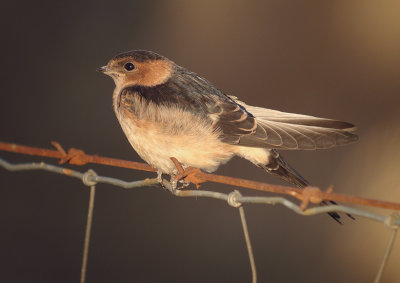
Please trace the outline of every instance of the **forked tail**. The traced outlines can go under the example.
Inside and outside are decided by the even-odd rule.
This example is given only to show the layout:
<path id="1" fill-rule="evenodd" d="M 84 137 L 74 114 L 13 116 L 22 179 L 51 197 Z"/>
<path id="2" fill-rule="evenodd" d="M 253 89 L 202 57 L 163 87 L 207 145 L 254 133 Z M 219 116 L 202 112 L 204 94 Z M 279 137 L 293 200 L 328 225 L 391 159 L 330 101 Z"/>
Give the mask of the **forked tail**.
<path id="1" fill-rule="evenodd" d="M 268 164 L 264 165 L 263 163 L 258 165 L 269 173 L 275 175 L 289 183 L 293 184 L 299 188 L 303 188 L 309 185 L 309 182 L 303 177 L 282 158 L 276 150 L 271 150 L 271 153 Z M 328 212 L 329 216 L 330 216 L 336 221 L 341 224 L 344 224 L 340 221 L 341 217 L 337 212 Z M 320 205 L 327 205 L 332 204 L 337 205 L 337 203 L 333 201 L 322 201 Z M 351 214 L 347 214 L 350 218 L 355 219 Z"/>

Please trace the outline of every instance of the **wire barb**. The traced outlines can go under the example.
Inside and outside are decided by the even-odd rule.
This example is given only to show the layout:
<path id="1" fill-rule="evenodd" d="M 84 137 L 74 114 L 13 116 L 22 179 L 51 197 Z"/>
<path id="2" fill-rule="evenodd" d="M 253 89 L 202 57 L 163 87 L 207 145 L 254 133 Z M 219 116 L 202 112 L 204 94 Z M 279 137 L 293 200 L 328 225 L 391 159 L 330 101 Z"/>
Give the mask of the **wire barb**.
<path id="1" fill-rule="evenodd" d="M 300 208 L 303 212 L 307 207 L 310 202 L 315 203 L 320 203 L 324 200 L 320 198 L 320 195 L 321 191 L 319 188 L 308 186 L 303 189 L 301 193 L 302 195 L 302 201 L 300 207 Z"/>
<path id="2" fill-rule="evenodd" d="M 219 175 L 205 173 L 195 168 L 183 168 L 177 159 L 171 158 L 177 168 L 178 173 L 175 180 L 183 180 L 194 183 L 198 187 L 205 182 L 210 182 L 226 184 L 238 187 L 282 194 L 294 197 L 301 201 L 300 206 L 282 197 L 249 197 L 243 196 L 236 190 L 228 194 L 202 190 L 176 190 L 171 183 L 166 180 L 162 180 L 163 186 L 172 194 L 179 197 L 205 197 L 223 200 L 233 207 L 239 208 L 253 275 L 253 282 L 256 282 L 257 278 L 253 253 L 251 246 L 246 222 L 244 216 L 243 204 L 247 203 L 260 204 L 280 204 L 301 215 L 307 216 L 336 211 L 363 217 L 384 223 L 384 224 L 393 231 L 376 277 L 375 282 L 379 282 L 393 246 L 400 223 L 400 217 L 397 212 L 390 215 L 382 215 L 364 210 L 340 205 L 330 205 L 307 208 L 310 203 L 319 203 L 323 200 L 336 201 L 395 210 L 400 210 L 400 204 L 334 193 L 331 186 L 324 192 L 314 187 L 308 187 L 303 190 L 296 188 L 275 185 Z M 107 183 L 127 189 L 158 185 L 160 181 L 156 178 L 130 182 L 103 176 L 99 176 L 92 170 L 83 173 L 70 169 L 56 166 L 42 162 L 38 163 L 12 164 L 0 158 L 0 166 L 10 171 L 43 170 L 81 179 L 83 183 L 91 188 L 90 193 L 88 220 L 86 228 L 84 251 L 82 263 L 81 282 L 85 281 L 89 243 L 93 214 L 95 186 L 98 183 Z M 88 155 L 81 150 L 70 148 L 67 153 L 58 142 L 51 142 L 56 150 L 45 149 L 0 142 L 0 150 L 18 153 L 48 157 L 60 159 L 60 163 L 68 163 L 76 165 L 95 163 L 152 172 L 158 172 L 154 168 L 146 164 L 92 155 Z"/>
<path id="3" fill-rule="evenodd" d="M 392 235 L 387 248 L 377 276 L 378 282 L 383 272 L 384 267 L 388 259 L 397 231 L 400 226 L 400 216 L 396 213 L 388 216 L 382 215 L 359 209 L 348 207 L 341 205 L 330 205 L 319 207 L 314 207 L 303 210 L 296 204 L 282 197 L 243 196 L 237 191 L 226 194 L 217 192 L 201 190 L 175 190 L 169 181 L 163 179 L 163 187 L 175 196 L 182 197 L 205 197 L 223 200 L 227 202 L 234 207 L 239 207 L 239 211 L 244 212 L 242 204 L 250 203 L 257 204 L 270 204 L 268 205 L 280 204 L 301 215 L 308 216 L 334 211 L 339 211 L 356 215 L 384 223 L 388 227 L 393 230 Z M 104 183 L 109 184 L 127 189 L 159 185 L 157 178 L 143 180 L 130 182 L 108 177 L 96 175 L 94 171 L 88 171 L 84 173 L 69 169 L 44 163 L 45 162 L 36 163 L 12 164 L 0 158 L 0 166 L 10 171 L 43 170 L 68 176 L 77 178 L 83 180 L 87 180 L 85 185 L 90 185 L 90 182 Z M 94 194 L 94 184 L 91 188 L 91 196 L 93 196 L 93 201 L 90 201 L 88 217 L 88 221 L 85 238 L 84 259 L 83 257 L 81 283 L 85 276 L 87 261 L 87 256 L 89 245 L 90 231 L 90 227 L 93 215 Z M 246 242 L 249 254 L 253 277 L 253 283 L 256 279 L 254 257 L 250 246 Z"/>
<path id="4" fill-rule="evenodd" d="M 308 203 L 318 203 L 323 200 L 335 201 L 345 203 L 349 203 L 395 210 L 400 210 L 400 203 L 389 202 L 364 198 L 348 195 L 332 193 L 330 188 L 325 192 L 315 192 L 309 196 L 305 195 L 301 189 L 285 186 L 274 185 L 237 178 L 206 173 L 202 172 L 198 169 L 192 169 L 184 178 L 186 181 L 194 183 L 198 189 L 201 183 L 209 182 L 219 183 L 261 191 L 289 195 L 302 201 L 306 199 L 302 208 L 306 208 Z M 155 168 L 146 164 L 118 159 L 85 154 L 84 151 L 73 148 L 70 148 L 66 157 L 65 151 L 57 142 L 52 143 L 58 150 L 52 150 L 25 146 L 9 143 L 0 142 L 0 150 L 12 152 L 60 159 L 74 165 L 80 165 L 89 163 L 93 163 L 152 172 L 158 172 Z"/>
<path id="5" fill-rule="evenodd" d="M 375 213 L 360 209 L 353 208 L 342 205 L 331 205 L 308 208 L 303 211 L 296 203 L 292 202 L 287 199 L 282 197 L 244 196 L 236 196 L 234 199 L 238 202 L 245 204 L 251 203 L 256 204 L 270 204 L 268 205 L 280 204 L 284 206 L 298 214 L 306 216 L 314 215 L 334 211 L 348 213 L 370 219 L 380 222 L 389 221 L 390 225 L 395 225 L 396 227 L 400 227 L 400 219 L 392 216 L 391 221 L 387 220 L 388 216 Z M 77 178 L 82 180 L 84 173 L 79 172 L 74 170 L 45 163 L 44 162 L 36 163 L 32 163 L 12 164 L 0 158 L 0 166 L 10 171 L 43 170 L 68 176 Z M 128 182 L 119 179 L 97 175 L 95 179 L 98 183 L 105 183 L 127 189 L 137 188 L 149 186 L 158 186 L 159 184 L 157 178 Z M 223 200 L 227 202 L 229 195 L 227 194 L 217 192 L 201 190 L 173 190 L 170 182 L 164 179 L 163 182 L 163 186 L 174 195 L 181 197 L 208 197 Z"/>

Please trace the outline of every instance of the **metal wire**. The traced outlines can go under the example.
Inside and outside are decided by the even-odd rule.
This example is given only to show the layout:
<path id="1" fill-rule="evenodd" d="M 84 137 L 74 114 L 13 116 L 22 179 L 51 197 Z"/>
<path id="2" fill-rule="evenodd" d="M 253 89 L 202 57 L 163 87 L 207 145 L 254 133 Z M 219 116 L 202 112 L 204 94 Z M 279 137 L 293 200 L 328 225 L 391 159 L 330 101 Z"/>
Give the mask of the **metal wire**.
<path id="1" fill-rule="evenodd" d="M 302 189 L 287 186 L 275 185 L 251 180 L 207 173 L 195 168 L 190 168 L 184 169 L 178 160 L 173 157 L 169 157 L 175 165 L 179 173 L 176 177 L 179 179 L 183 178 L 188 182 L 195 184 L 198 188 L 203 183 L 208 182 L 219 183 L 249 189 L 286 195 L 297 198 L 303 202 L 300 207 L 303 211 L 309 203 L 319 203 L 323 200 L 341 202 L 388 209 L 400 211 L 400 203 L 371 199 L 343 194 L 333 193 L 333 187 L 329 187 L 325 192 L 319 188 L 309 186 Z M 62 146 L 57 142 L 51 142 L 55 149 L 50 149 L 20 145 L 13 143 L 0 142 L 0 151 L 15 152 L 13 153 L 32 155 L 59 159 L 59 164 L 69 163 L 73 165 L 96 164 L 100 164 L 109 166 L 120 167 L 143 171 L 157 172 L 157 169 L 147 164 L 96 155 L 92 155 L 86 154 L 82 149 L 71 148 L 65 151 Z"/>
<path id="2" fill-rule="evenodd" d="M 87 221 L 85 235 L 83 254 L 81 270 L 81 274 L 80 283 L 84 283 L 85 282 L 87 267 L 88 255 L 90 239 L 91 228 L 93 220 L 94 198 L 95 200 L 95 185 L 91 185 L 93 186 L 90 186 L 90 192 L 89 203 Z"/>
<path id="3" fill-rule="evenodd" d="M 386 249 L 385 253 L 383 257 L 376 277 L 374 281 L 374 283 L 379 283 L 383 273 L 386 263 L 387 263 L 394 244 L 398 229 L 395 227 L 396 228 L 392 228 L 392 232 L 388 243 Z"/>
<path id="4" fill-rule="evenodd" d="M 204 197 L 218 199 L 225 201 L 232 206 L 239 207 L 240 214 L 253 275 L 253 282 L 256 282 L 257 278 L 254 259 L 247 227 L 244 217 L 244 213 L 242 204 L 270 204 L 268 205 L 280 204 L 300 215 L 309 216 L 334 211 L 348 213 L 383 223 L 393 231 L 384 256 L 381 262 L 380 267 L 374 282 L 379 282 L 393 246 L 394 241 L 396 237 L 398 227 L 400 227 L 400 218 L 397 214 L 383 215 L 356 208 L 349 207 L 341 205 L 331 205 L 320 207 L 314 207 L 303 210 L 297 204 L 282 197 L 249 197 L 243 196 L 234 191 L 229 194 L 203 190 L 183 190 L 175 189 L 168 180 L 163 180 L 163 187 L 176 196 L 181 197 Z M 93 190 L 93 194 L 90 199 L 89 212 L 93 209 L 94 197 L 94 185 L 98 183 L 104 183 L 128 189 L 159 185 L 157 178 L 147 179 L 138 181 L 128 182 L 119 179 L 103 176 L 99 176 L 90 170 L 84 173 L 62 167 L 44 163 L 34 163 L 12 164 L 0 158 L 0 166 L 10 171 L 39 170 L 43 170 L 68 176 L 80 179 Z M 90 233 L 90 226 L 92 215 L 88 216 L 88 223 L 86 231 L 85 240 L 84 257 L 82 265 L 82 274 L 81 283 L 85 276 Z"/>
<path id="5" fill-rule="evenodd" d="M 248 251 L 248 252 L 250 263 L 252 274 L 252 283 L 256 283 L 257 281 L 257 275 L 256 268 L 253 251 L 252 248 L 249 234 L 246 220 L 243 206 L 240 206 L 239 209 L 240 216 L 243 229 L 245 238 L 246 244 Z"/>

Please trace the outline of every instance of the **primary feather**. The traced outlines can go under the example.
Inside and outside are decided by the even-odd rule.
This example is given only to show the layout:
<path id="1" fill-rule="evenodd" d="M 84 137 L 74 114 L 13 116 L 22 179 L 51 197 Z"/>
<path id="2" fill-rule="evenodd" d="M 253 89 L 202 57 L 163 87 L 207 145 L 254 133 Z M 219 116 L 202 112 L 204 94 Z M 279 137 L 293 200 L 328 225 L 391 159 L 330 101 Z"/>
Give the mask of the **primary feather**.
<path id="1" fill-rule="evenodd" d="M 250 143 L 253 147 L 256 144 L 263 144 L 272 148 L 287 149 L 313 150 L 318 149 L 325 149 L 340 145 L 344 145 L 358 140 L 358 136 L 352 133 L 356 130 L 355 126 L 349 123 L 330 119 L 321 118 L 305 115 L 291 113 L 287 113 L 269 109 L 247 105 L 234 98 L 235 102 L 244 106 L 255 118 L 257 126 L 254 132 L 240 139 L 242 144 Z M 253 116 L 248 118 L 252 120 Z"/>

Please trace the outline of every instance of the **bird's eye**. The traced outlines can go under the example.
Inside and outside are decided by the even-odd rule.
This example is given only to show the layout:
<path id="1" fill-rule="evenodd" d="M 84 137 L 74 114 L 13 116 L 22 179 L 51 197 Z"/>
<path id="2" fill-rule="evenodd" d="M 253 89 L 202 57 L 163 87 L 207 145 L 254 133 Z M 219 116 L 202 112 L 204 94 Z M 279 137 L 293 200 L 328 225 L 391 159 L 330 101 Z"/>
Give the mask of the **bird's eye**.
<path id="1" fill-rule="evenodd" d="M 125 64 L 124 67 L 127 71 L 133 71 L 131 70 L 135 69 L 135 65 L 133 63 L 129 62 Z"/>

